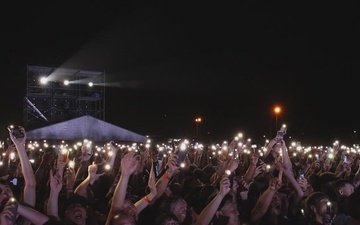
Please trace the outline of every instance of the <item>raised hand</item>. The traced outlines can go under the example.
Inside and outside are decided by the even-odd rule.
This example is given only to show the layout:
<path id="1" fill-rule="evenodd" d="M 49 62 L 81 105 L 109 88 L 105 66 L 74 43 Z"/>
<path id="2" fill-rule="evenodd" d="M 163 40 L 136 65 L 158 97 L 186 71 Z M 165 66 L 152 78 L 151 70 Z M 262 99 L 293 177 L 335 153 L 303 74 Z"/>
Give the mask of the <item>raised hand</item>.
<path id="1" fill-rule="evenodd" d="M 229 193 L 230 189 L 231 191 L 230 185 L 230 181 L 228 177 L 224 175 L 221 179 L 220 182 L 220 186 L 219 195 L 220 193 L 223 197 L 224 196 Z"/>
<path id="2" fill-rule="evenodd" d="M 150 174 L 149 175 L 148 186 L 150 190 L 150 195 L 152 195 L 152 197 L 155 197 L 157 193 L 156 183 L 156 179 L 154 171 L 154 166 L 151 166 Z"/>
<path id="3" fill-rule="evenodd" d="M 139 166 L 140 166 L 141 158 L 138 156 L 133 152 L 129 152 L 125 154 L 121 161 L 121 174 L 129 176 L 134 173 Z"/>
<path id="4" fill-rule="evenodd" d="M 98 166 L 95 162 L 91 162 L 93 163 L 88 166 L 88 175 L 90 179 L 90 181 L 94 182 L 95 181 L 101 176 L 105 174 L 106 173 L 99 173 L 98 175 L 97 170 L 98 172 Z"/>
<path id="5" fill-rule="evenodd" d="M 167 165 L 168 169 L 167 171 L 172 174 L 174 174 L 178 172 L 179 172 L 179 167 L 177 165 L 177 157 L 178 157 L 175 153 L 171 154 L 168 158 Z"/>
<path id="6" fill-rule="evenodd" d="M 18 126 L 18 127 L 20 130 L 24 135 L 25 136 L 16 138 L 10 130 L 9 133 L 10 138 L 14 144 L 19 145 L 25 145 L 26 139 L 26 135 L 25 128 L 21 126 Z"/>
<path id="7" fill-rule="evenodd" d="M 6 203 L 4 208 L 0 213 L 0 224 L 3 225 L 15 225 L 16 223 L 17 213 L 18 203 L 14 198 L 10 198 Z"/>
<path id="8" fill-rule="evenodd" d="M 259 175 L 263 173 L 266 169 L 266 165 L 262 162 L 260 165 L 255 168 L 254 175 L 253 175 L 255 179 L 258 175 Z"/>
<path id="9" fill-rule="evenodd" d="M 297 180 L 299 184 L 299 185 L 304 193 L 306 193 L 308 189 L 308 181 L 305 177 L 301 177 Z"/>
<path id="10" fill-rule="evenodd" d="M 68 167 L 64 176 L 66 183 L 66 187 L 69 188 L 73 188 L 74 184 L 75 184 L 75 179 L 76 175 L 75 170 L 73 167 Z"/>
<path id="11" fill-rule="evenodd" d="M 58 194 L 61 190 L 63 185 L 62 181 L 62 177 L 57 174 L 59 173 L 54 174 L 53 170 L 51 170 L 50 173 L 50 188 L 51 190 L 57 192 Z"/>
<path id="12" fill-rule="evenodd" d="M 283 171 L 281 170 L 280 169 L 278 177 L 274 177 L 270 180 L 269 184 L 269 188 L 273 190 L 279 190 L 281 188 L 282 184 L 282 175 Z"/>
<path id="13" fill-rule="evenodd" d="M 230 170 L 232 172 L 236 170 L 238 166 L 238 162 L 235 160 L 233 159 L 235 158 L 228 158 L 225 162 L 225 166 L 224 170 L 225 168 L 224 172 L 226 170 Z"/>

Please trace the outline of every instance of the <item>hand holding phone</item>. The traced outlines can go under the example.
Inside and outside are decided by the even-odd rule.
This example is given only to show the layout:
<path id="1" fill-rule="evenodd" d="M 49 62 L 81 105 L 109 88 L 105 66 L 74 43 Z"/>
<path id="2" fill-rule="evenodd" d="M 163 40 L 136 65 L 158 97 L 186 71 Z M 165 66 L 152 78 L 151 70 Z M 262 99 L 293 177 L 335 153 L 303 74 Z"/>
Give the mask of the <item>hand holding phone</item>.
<path id="1" fill-rule="evenodd" d="M 179 145 L 174 151 L 177 155 L 177 166 L 180 167 L 182 162 L 184 162 L 186 157 L 188 153 L 188 150 L 187 145 L 184 140 L 184 142 L 180 143 L 180 147 Z M 175 144 L 174 145 L 175 147 Z"/>
<path id="2" fill-rule="evenodd" d="M 282 143 L 283 138 L 286 133 L 287 128 L 285 124 L 283 125 L 282 126 L 278 132 L 277 130 L 277 135 L 276 137 L 277 143 Z"/>
<path id="3" fill-rule="evenodd" d="M 13 133 L 11 134 L 14 135 L 15 138 L 23 138 L 25 136 L 23 132 L 22 131 L 19 126 L 18 126 L 11 125 L 7 127 L 8 131 L 9 129 L 9 132 Z"/>
<path id="4" fill-rule="evenodd" d="M 225 170 L 225 175 L 229 178 L 230 184 L 230 188 L 234 187 L 233 186 L 234 173 L 233 173 L 229 170 Z"/>
<path id="5" fill-rule="evenodd" d="M 18 202 L 14 197 L 10 197 L 7 201 L 5 205 L 4 206 L 3 211 L 7 211 L 4 213 L 6 213 L 8 218 L 11 222 L 11 224 L 16 224 L 17 214 L 18 206 Z"/>
<path id="6" fill-rule="evenodd" d="M 177 154 L 178 158 L 177 156 L 177 166 L 178 166 L 182 165 L 180 164 L 183 163 L 187 155 L 187 150 L 182 150 L 180 149 Z"/>
<path id="7" fill-rule="evenodd" d="M 304 171 L 301 169 L 299 169 L 298 174 L 298 179 L 304 179 L 305 175 L 304 176 Z"/>

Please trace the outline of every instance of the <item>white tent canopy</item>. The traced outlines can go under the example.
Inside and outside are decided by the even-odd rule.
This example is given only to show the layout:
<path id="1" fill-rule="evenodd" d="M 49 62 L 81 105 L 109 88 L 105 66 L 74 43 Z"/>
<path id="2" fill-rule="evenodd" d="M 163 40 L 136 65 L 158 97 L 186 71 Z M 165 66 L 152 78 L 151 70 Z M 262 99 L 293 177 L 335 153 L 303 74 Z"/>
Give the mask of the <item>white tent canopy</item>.
<path id="1" fill-rule="evenodd" d="M 146 137 L 114 125 L 93 117 L 88 115 L 87 115 L 61 122 L 55 124 L 32 130 L 26 132 L 27 140 L 39 140 L 43 139 L 52 140 L 82 140 L 86 139 L 94 141 L 115 141 L 138 142 L 146 142 Z"/>

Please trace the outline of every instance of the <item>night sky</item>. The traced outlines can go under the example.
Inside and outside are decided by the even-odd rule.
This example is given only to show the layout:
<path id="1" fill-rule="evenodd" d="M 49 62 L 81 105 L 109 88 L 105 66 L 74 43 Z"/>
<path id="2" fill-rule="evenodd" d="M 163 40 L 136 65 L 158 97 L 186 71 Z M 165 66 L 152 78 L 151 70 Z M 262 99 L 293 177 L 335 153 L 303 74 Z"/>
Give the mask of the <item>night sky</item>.
<path id="1" fill-rule="evenodd" d="M 353 133 L 358 130 L 360 124 L 358 107 L 360 94 L 358 78 L 360 70 L 359 44 L 360 36 L 360 3 L 356 1 L 337 1 L 291 3 L 286 1 L 268 2 L 249 1 L 197 2 L 193 1 L 144 3 L 137 1 L 127 1 L 108 3 L 101 1 L 46 1 L 33 4 L 26 2 L 21 4 L 8 3 L 1 15 L 1 71 L 4 82 L 1 91 L 2 115 L 0 120 L 2 140 L 7 135 L 6 128 L 7 124 L 23 124 L 23 99 L 26 93 L 26 66 L 30 65 L 99 71 L 105 71 L 107 81 L 110 85 L 106 88 L 106 121 L 137 133 L 154 137 L 190 137 L 196 134 L 195 118 L 199 116 L 204 120 L 199 126 L 199 134 L 206 140 L 229 140 L 239 131 L 260 143 L 263 135 L 269 136 L 271 127 L 275 131 L 275 116 L 271 108 L 276 104 L 283 106 L 283 113 L 278 116 L 278 124 L 286 123 L 288 127 L 288 137 L 307 143 L 329 145 L 336 139 L 348 143 L 357 142 Z"/>

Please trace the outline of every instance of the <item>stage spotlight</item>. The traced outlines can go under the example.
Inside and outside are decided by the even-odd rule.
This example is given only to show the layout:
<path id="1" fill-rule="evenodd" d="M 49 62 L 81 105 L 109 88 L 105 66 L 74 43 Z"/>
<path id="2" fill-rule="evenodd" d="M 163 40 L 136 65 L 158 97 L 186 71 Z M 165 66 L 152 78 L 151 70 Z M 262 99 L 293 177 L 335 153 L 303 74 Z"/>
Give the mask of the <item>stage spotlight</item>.
<path id="1" fill-rule="evenodd" d="M 69 85 L 69 80 L 64 80 L 64 85 Z"/>
<path id="2" fill-rule="evenodd" d="M 89 87 L 92 87 L 94 85 L 92 84 L 94 83 L 90 82 L 88 83 Z"/>
<path id="3" fill-rule="evenodd" d="M 42 84 L 46 84 L 48 81 L 49 80 L 45 77 L 41 77 L 40 80 L 41 85 Z"/>

